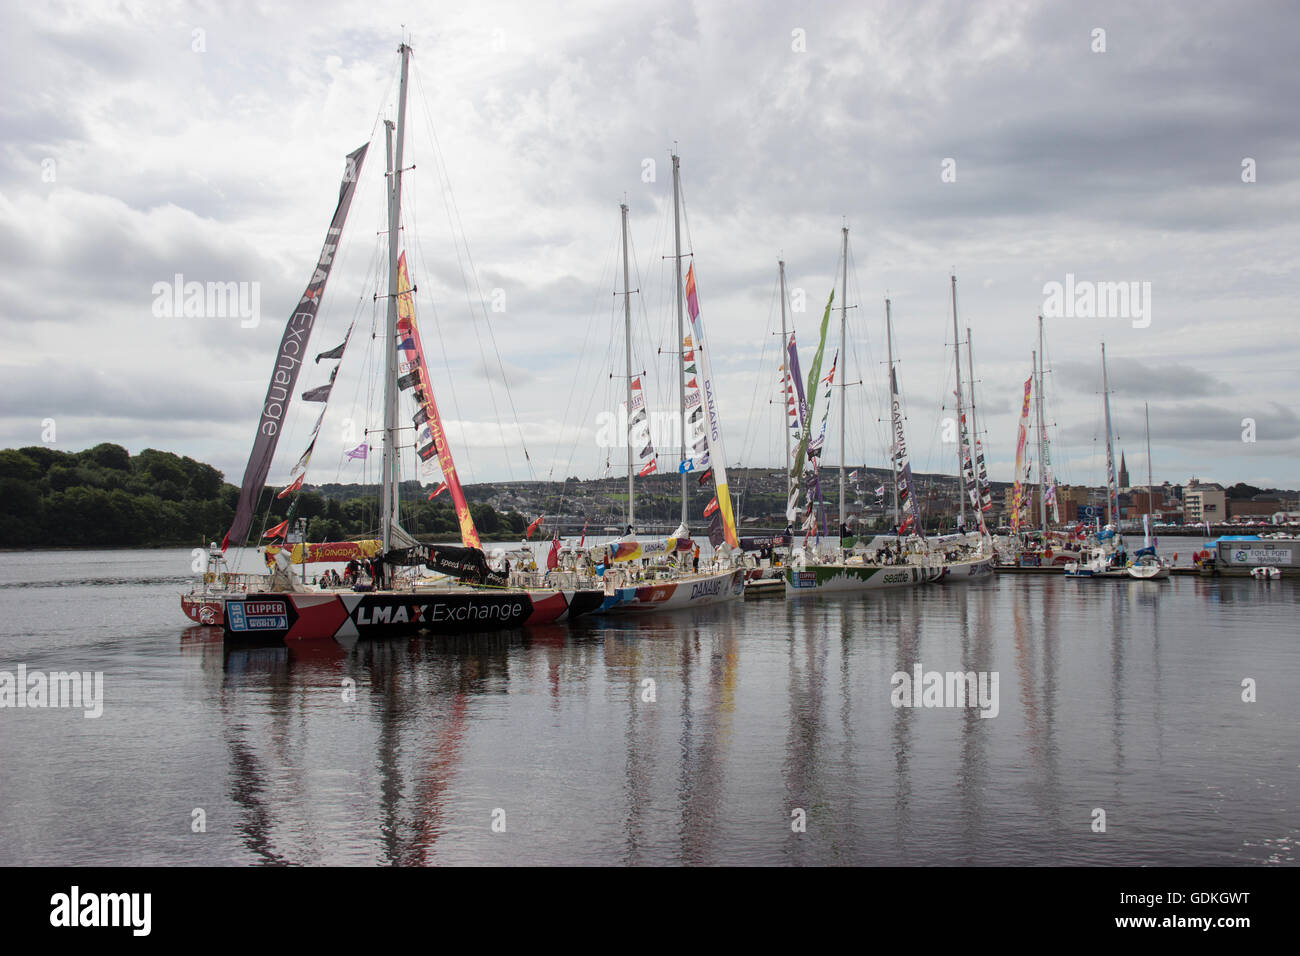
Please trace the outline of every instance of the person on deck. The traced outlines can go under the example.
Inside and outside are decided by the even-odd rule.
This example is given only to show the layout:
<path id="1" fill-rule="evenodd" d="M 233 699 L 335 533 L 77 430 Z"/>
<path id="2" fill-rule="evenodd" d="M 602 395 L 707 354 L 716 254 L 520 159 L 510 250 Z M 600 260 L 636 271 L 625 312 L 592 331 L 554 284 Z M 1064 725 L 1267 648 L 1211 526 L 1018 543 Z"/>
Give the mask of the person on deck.
<path id="1" fill-rule="evenodd" d="M 695 542 L 693 550 L 693 567 L 694 571 L 698 572 L 699 568 L 700 549 L 698 543 Z"/>

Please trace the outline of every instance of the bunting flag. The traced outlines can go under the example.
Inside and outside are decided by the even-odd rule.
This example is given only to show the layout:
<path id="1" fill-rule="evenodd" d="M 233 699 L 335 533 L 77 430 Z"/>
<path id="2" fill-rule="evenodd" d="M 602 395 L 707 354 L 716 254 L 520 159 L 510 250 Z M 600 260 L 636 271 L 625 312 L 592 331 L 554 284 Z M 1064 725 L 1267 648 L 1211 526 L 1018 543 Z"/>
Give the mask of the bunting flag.
<path id="1" fill-rule="evenodd" d="M 709 516 L 719 509 L 718 498 L 715 496 L 704 509 L 703 514 L 704 518 Z"/>
<path id="2" fill-rule="evenodd" d="M 903 523 L 901 531 L 914 525 L 920 534 L 923 528 L 919 508 L 919 502 L 912 486 L 913 482 L 909 459 L 907 455 L 900 395 L 898 386 L 896 369 L 890 368 L 891 418 L 893 433 L 894 465 L 896 477 L 899 507 L 909 513 L 909 520 Z"/>
<path id="3" fill-rule="evenodd" d="M 808 409 L 805 399 L 804 386 L 800 371 L 795 335 L 792 331 L 786 346 L 785 387 L 789 397 L 788 406 L 788 426 L 791 433 L 791 439 L 797 447 L 801 438 Z M 788 522 L 793 522 L 797 514 L 802 485 L 798 474 L 792 470 L 788 483 L 788 497 L 786 515 Z"/>
<path id="4" fill-rule="evenodd" d="M 316 365 L 323 359 L 337 360 L 342 358 L 351 335 L 355 319 L 352 325 L 351 323 L 342 343 L 334 348 L 325 352 L 318 354 L 315 359 Z"/>
<path id="5" fill-rule="evenodd" d="M 308 390 L 302 393 L 301 397 L 304 401 L 313 402 L 327 402 L 332 388 L 332 384 L 328 384 Z"/>
<path id="6" fill-rule="evenodd" d="M 447 483 L 442 482 L 427 496 L 427 500 L 431 500 L 440 494 L 447 490 Z"/>
<path id="7" fill-rule="evenodd" d="M 407 270 L 405 251 L 398 259 L 397 335 L 402 339 L 409 339 L 413 346 L 409 360 L 399 363 L 399 374 L 413 381 L 416 406 L 415 423 L 428 428 L 428 444 L 419 450 L 421 461 L 429 461 L 435 454 L 456 514 L 463 547 L 482 549 L 468 503 L 463 492 L 442 421 L 436 403 L 415 316 L 412 289 Z"/>
<path id="8" fill-rule="evenodd" d="M 638 476 L 643 477 L 657 470 L 657 456 L 654 448 L 650 431 L 646 400 L 641 377 L 636 375 L 631 382 L 631 402 L 628 410 L 628 442 L 633 447 L 640 447 L 640 452 L 637 458 L 639 465 Z"/>
<path id="9" fill-rule="evenodd" d="M 834 379 L 838 356 L 837 350 L 833 356 L 832 365 L 828 375 L 821 380 L 825 387 L 823 395 L 823 409 L 817 437 L 809 444 L 807 454 L 810 459 L 814 459 L 814 467 L 820 467 L 820 457 L 824 447 Z"/>
<path id="10" fill-rule="evenodd" d="M 347 451 L 346 456 L 349 460 L 366 459 L 368 454 L 368 445 L 364 442 L 355 448 Z"/>
<path id="11" fill-rule="evenodd" d="M 539 515 L 527 528 L 525 534 L 525 539 L 529 539 L 532 535 L 542 523 L 544 515 Z"/>
<path id="12" fill-rule="evenodd" d="M 687 272 L 685 287 L 686 302 L 696 346 L 699 350 L 698 373 L 706 420 L 705 427 L 707 464 L 711 464 L 714 474 L 713 478 L 718 502 L 724 540 L 731 548 L 738 548 L 739 542 L 734 520 L 725 466 L 725 456 L 718 403 L 710 366 L 710 355 L 706 343 L 698 301 L 693 262 Z"/>
<path id="13" fill-rule="evenodd" d="M 282 499 L 293 493 L 301 488 L 306 475 L 300 474 L 294 481 L 277 494 L 277 499 Z"/>
<path id="14" fill-rule="evenodd" d="M 242 543 L 249 533 L 257 504 L 262 495 L 302 363 L 303 356 L 332 267 L 367 149 L 368 143 L 349 154 L 336 208 L 311 278 L 295 310 L 287 322 L 277 351 L 271 379 L 261 410 L 253 444 L 242 482 L 233 520 L 222 541 L 222 551 L 226 550 L 231 540 Z"/>
<path id="15" fill-rule="evenodd" d="M 289 522 L 288 518 L 286 520 L 263 533 L 263 538 L 273 538 L 282 537 L 286 535 Z"/>
<path id="16" fill-rule="evenodd" d="M 885 486 L 882 484 L 875 489 L 875 495 L 879 498 L 883 498 L 885 494 Z"/>
<path id="17" fill-rule="evenodd" d="M 711 480 L 713 474 L 712 469 L 708 469 L 700 475 L 697 484 L 702 487 L 710 478 Z"/>
<path id="18" fill-rule="evenodd" d="M 554 534 L 546 561 L 547 570 L 555 570 L 559 565 L 559 560 L 560 540 L 557 529 Z"/>
<path id="19" fill-rule="evenodd" d="M 585 543 L 585 537 L 587 529 L 588 520 L 584 520 L 584 524 L 579 543 L 578 548 L 580 549 L 584 547 Z"/>
<path id="20" fill-rule="evenodd" d="M 1011 525 L 1013 534 L 1020 530 L 1022 510 L 1025 504 L 1021 476 L 1025 469 L 1025 453 L 1033 374 L 1024 383 L 1022 406 L 1018 427 L 1015 472 L 1015 479 L 1012 491 Z"/>
<path id="21" fill-rule="evenodd" d="M 314 448 L 315 440 L 313 439 L 294 467 L 291 471 L 291 475 L 300 473 L 304 473 L 310 461 Z"/>

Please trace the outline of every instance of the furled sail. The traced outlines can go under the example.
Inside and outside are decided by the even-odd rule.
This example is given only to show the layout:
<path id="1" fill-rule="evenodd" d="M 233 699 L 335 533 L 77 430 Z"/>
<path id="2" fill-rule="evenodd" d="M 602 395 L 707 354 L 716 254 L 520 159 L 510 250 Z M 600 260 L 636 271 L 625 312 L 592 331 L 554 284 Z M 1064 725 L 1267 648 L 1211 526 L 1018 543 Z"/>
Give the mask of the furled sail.
<path id="1" fill-rule="evenodd" d="M 715 384 L 712 379 L 710 363 L 698 301 L 692 264 L 688 270 L 685 285 L 686 302 L 698 355 L 698 381 L 702 396 L 702 403 L 698 410 L 702 411 L 709 464 L 712 469 L 725 541 L 733 548 L 738 546 L 738 538 L 735 525 L 725 466 L 725 456 Z"/>
<path id="2" fill-rule="evenodd" d="M 417 409 L 414 418 L 421 440 L 416 452 L 423 463 L 436 457 L 456 513 L 463 545 L 468 548 L 481 548 L 481 544 L 457 473 L 434 396 L 415 316 L 404 251 L 398 260 L 398 311 L 397 332 L 401 350 L 410 356 L 399 364 L 399 375 L 412 378 Z"/>
<path id="3" fill-rule="evenodd" d="M 820 371 L 825 348 L 830 314 L 834 298 L 834 291 L 832 290 L 822 317 L 818 344 L 808 376 L 807 385 L 808 405 L 804 412 L 799 444 L 796 449 L 791 474 L 797 479 L 801 478 L 811 437 L 811 416 L 814 409 L 816 396 L 814 389 L 820 378 Z"/>
<path id="4" fill-rule="evenodd" d="M 1018 532 L 1020 528 L 1023 503 L 1023 490 L 1022 475 L 1025 469 L 1025 452 L 1033 375 L 1031 375 L 1024 384 L 1022 407 L 1018 428 L 1015 474 L 1012 496 L 1012 532 Z"/>
<path id="5" fill-rule="evenodd" d="M 232 540 L 242 543 L 246 538 L 267 479 L 316 316 L 333 264 L 335 252 L 351 205 L 360 171 L 368 148 L 367 144 L 348 155 L 336 209 L 314 271 L 297 307 L 287 322 L 276 356 L 272 377 L 262 406 L 255 438 L 243 479 L 233 521 L 222 542 L 223 551 Z"/>

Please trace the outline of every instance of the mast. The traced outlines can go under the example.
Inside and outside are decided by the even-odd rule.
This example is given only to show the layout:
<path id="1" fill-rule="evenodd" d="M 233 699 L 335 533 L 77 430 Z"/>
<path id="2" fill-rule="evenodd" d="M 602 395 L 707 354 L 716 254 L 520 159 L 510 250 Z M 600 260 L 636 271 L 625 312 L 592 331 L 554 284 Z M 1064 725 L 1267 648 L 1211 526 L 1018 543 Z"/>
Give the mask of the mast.
<path id="1" fill-rule="evenodd" d="M 956 379 L 956 390 L 958 425 L 958 464 L 957 477 L 959 489 L 960 525 L 965 530 L 965 504 L 966 490 L 964 486 L 964 449 L 962 421 L 963 413 L 962 390 L 960 372 L 960 342 L 958 336 L 956 281 L 954 273 L 951 277 L 951 287 L 953 314 L 953 325 Z"/>
<path id="2" fill-rule="evenodd" d="M 1144 412 L 1148 474 L 1148 524 L 1154 526 L 1153 482 L 1149 430 L 1149 403 L 1144 402 Z"/>
<path id="3" fill-rule="evenodd" d="M 781 326 L 782 330 L 781 345 L 782 365 L 786 368 L 785 382 L 783 382 L 782 411 L 783 430 L 785 435 L 786 473 L 787 486 L 786 501 L 790 501 L 794 485 L 794 480 L 791 474 L 792 466 L 791 440 L 788 411 L 787 412 L 789 383 L 792 373 L 789 367 L 787 318 L 786 309 L 785 262 L 779 259 L 779 268 L 781 303 Z"/>
<path id="4" fill-rule="evenodd" d="M 1105 360 L 1105 349 L 1103 341 L 1101 347 L 1106 438 L 1107 487 L 1106 496 L 1107 524 L 1113 524 L 1115 516 L 1113 515 L 1112 500 L 1114 484 L 1112 434 L 1108 381 Z"/>
<path id="5" fill-rule="evenodd" d="M 845 433 L 846 429 L 846 363 L 840 367 L 841 375 L 840 441 L 839 488 L 838 512 L 841 537 L 847 528 L 845 515 L 846 495 L 845 461 L 846 451 Z M 841 334 L 840 357 L 846 360 L 847 264 L 848 229 L 846 225 L 842 229 L 842 276 L 841 299 Z"/>
<path id="6" fill-rule="evenodd" d="M 1038 318 L 1039 348 L 1036 353 L 1036 411 L 1038 423 L 1037 449 L 1038 453 L 1040 528 L 1045 534 L 1048 528 L 1046 502 L 1046 470 L 1045 463 L 1046 431 L 1044 416 L 1042 377 L 1043 373 L 1043 319 L 1041 314 Z"/>
<path id="7" fill-rule="evenodd" d="M 625 310 L 626 405 L 629 417 L 629 433 L 626 437 L 627 445 L 627 473 L 628 491 L 627 524 L 630 534 L 634 526 L 634 455 L 630 433 L 630 420 L 632 405 L 632 379 L 631 335 L 630 286 L 628 255 L 628 205 L 620 203 L 622 232 Z"/>
<path id="8" fill-rule="evenodd" d="M 970 420 L 969 439 L 972 474 L 975 480 L 975 485 L 977 500 L 975 507 L 977 528 L 983 525 L 981 494 L 976 447 L 977 436 L 976 409 L 973 367 L 973 351 L 971 345 L 971 329 L 966 327 L 967 344 L 968 384 L 970 392 Z"/>
<path id="9" fill-rule="evenodd" d="M 677 339 L 680 348 L 684 348 L 685 338 L 684 334 L 683 311 L 684 293 L 681 260 L 679 157 L 674 153 L 672 157 L 674 206 L 674 228 L 675 250 Z M 683 465 L 687 458 L 687 426 L 685 405 L 686 397 L 684 360 L 679 360 L 679 424 L 681 428 L 681 440 L 680 455 Z M 687 528 L 688 510 L 687 475 L 683 466 L 680 477 L 681 493 L 681 527 Z"/>
<path id="10" fill-rule="evenodd" d="M 410 47 L 404 43 L 399 47 L 401 67 L 397 120 L 394 139 L 394 123 L 385 121 L 389 164 L 388 247 L 389 259 L 389 283 L 385 338 L 384 422 L 383 431 L 381 536 L 384 553 L 389 551 L 392 543 L 392 529 L 399 519 L 398 486 L 401 472 L 398 466 L 397 433 L 398 429 L 397 386 L 398 254 L 399 240 L 402 166 Z"/>
<path id="11" fill-rule="evenodd" d="M 895 530 L 900 526 L 901 518 L 899 511 L 897 452 L 893 435 L 892 412 L 892 405 L 894 397 L 894 384 L 892 342 L 892 327 L 890 298 L 885 298 L 888 366 L 891 412 L 891 433 L 890 450 L 892 485 L 892 497 L 894 524 Z"/>

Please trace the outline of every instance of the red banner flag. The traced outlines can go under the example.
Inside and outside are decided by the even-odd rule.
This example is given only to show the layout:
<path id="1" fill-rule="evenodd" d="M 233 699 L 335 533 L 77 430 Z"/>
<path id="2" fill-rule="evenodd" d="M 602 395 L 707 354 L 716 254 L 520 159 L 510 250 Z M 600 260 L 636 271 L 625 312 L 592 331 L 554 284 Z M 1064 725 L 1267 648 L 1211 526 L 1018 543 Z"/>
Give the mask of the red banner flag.
<path id="1" fill-rule="evenodd" d="M 654 473 L 657 469 L 657 459 L 652 459 L 647 464 L 642 467 L 638 473 L 638 476 L 643 477 Z"/>
<path id="2" fill-rule="evenodd" d="M 703 512 L 703 516 L 707 517 L 717 510 L 719 506 L 717 497 L 715 496 L 705 508 Z"/>
<path id="3" fill-rule="evenodd" d="M 276 495 L 277 499 L 282 499 L 293 493 L 301 488 L 306 474 L 303 474 Z"/>
<path id="4" fill-rule="evenodd" d="M 525 533 L 525 539 L 529 539 L 541 524 L 545 515 L 539 515 L 539 517 L 528 526 Z"/>
<path id="5" fill-rule="evenodd" d="M 444 482 L 438 485 L 427 497 L 427 500 L 431 500 L 448 489 L 448 485 Z"/>
<path id="6" fill-rule="evenodd" d="M 287 532 L 289 522 L 286 518 L 286 520 L 266 531 L 263 535 L 264 538 L 270 538 L 283 537 Z"/>
<path id="7" fill-rule="evenodd" d="M 547 557 L 546 562 L 548 570 L 553 570 L 557 568 L 559 564 L 559 559 L 560 541 L 557 530 L 554 535 Z"/>

